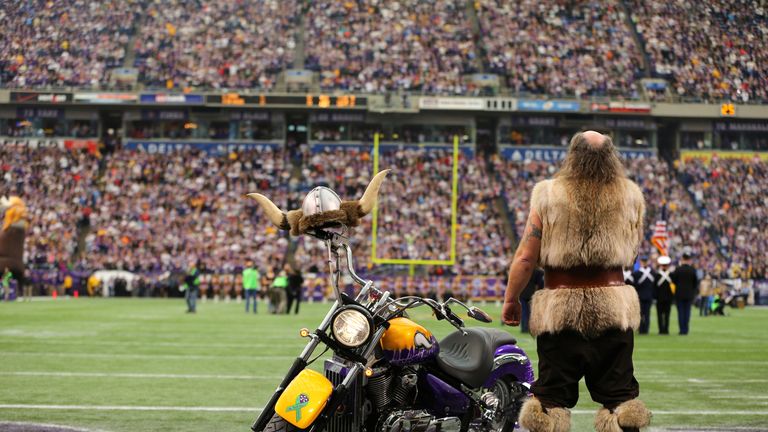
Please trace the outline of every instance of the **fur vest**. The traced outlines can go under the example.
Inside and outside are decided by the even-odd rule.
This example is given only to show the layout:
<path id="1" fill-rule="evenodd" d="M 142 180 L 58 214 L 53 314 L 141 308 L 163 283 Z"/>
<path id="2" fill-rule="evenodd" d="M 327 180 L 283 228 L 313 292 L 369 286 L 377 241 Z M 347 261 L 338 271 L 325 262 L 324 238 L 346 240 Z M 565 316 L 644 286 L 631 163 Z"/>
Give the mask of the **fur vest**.
<path id="1" fill-rule="evenodd" d="M 644 198 L 638 186 L 630 180 L 624 179 L 599 191 L 579 190 L 584 187 L 558 178 L 537 183 L 532 193 L 531 206 L 539 215 L 543 224 L 539 266 L 565 269 L 578 266 L 625 267 L 632 265 L 643 236 L 643 221 L 645 210 Z M 609 287 L 542 290 L 533 295 L 531 306 L 530 331 L 533 336 L 548 332 L 552 333 L 567 329 L 575 330 L 589 337 L 594 337 L 611 328 L 636 329 L 640 322 L 639 302 L 635 289 L 630 285 Z"/>

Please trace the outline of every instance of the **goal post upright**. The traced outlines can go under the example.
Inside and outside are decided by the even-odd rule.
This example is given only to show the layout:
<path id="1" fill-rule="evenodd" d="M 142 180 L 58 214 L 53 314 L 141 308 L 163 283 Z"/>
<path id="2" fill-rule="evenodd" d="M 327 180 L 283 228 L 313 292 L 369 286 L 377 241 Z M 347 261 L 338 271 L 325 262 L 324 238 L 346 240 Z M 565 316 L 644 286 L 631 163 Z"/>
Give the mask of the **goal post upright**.
<path id="1" fill-rule="evenodd" d="M 459 175 L 458 171 L 459 157 L 459 136 L 454 134 L 453 141 L 452 176 L 451 210 L 450 256 L 448 260 L 399 259 L 377 258 L 378 216 L 378 204 L 373 208 L 372 223 L 372 235 L 371 262 L 375 264 L 418 265 L 454 265 L 456 261 L 456 249 L 458 218 L 458 189 Z M 373 147 L 373 174 L 379 172 L 379 159 L 380 135 L 375 132 Z"/>

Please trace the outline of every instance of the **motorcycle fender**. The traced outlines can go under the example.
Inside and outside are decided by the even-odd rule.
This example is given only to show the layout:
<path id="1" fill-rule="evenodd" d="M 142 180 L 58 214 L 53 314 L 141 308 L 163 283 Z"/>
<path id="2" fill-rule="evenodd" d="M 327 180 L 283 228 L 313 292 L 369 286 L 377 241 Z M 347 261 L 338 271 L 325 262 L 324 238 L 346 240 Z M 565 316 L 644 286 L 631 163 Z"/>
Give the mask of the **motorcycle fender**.
<path id="1" fill-rule="evenodd" d="M 290 383 L 277 401 L 274 409 L 277 414 L 291 424 L 301 429 L 306 429 L 313 423 L 325 407 L 333 389 L 332 383 L 320 373 L 309 369 L 304 369 Z"/>

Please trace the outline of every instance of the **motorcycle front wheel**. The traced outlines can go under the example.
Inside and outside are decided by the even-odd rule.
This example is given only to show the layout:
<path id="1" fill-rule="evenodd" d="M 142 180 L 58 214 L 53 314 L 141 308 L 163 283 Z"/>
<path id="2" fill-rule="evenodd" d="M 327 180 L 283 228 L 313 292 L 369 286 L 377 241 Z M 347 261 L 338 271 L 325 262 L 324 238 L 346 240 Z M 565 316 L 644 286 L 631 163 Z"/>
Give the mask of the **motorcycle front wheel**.
<path id="1" fill-rule="evenodd" d="M 300 429 L 293 425 L 289 423 L 284 419 L 275 413 L 266 426 L 262 432 L 299 432 L 305 429 Z"/>

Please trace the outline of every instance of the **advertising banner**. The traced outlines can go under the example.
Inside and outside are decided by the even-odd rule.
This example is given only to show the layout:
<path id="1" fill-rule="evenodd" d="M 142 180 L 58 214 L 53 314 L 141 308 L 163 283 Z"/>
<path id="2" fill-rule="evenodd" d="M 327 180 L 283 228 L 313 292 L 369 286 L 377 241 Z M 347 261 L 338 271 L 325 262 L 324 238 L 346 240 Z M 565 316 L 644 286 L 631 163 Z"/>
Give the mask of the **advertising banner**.
<path id="1" fill-rule="evenodd" d="M 75 102 L 91 103 L 98 104 L 116 104 L 135 103 L 138 99 L 138 95 L 134 93 L 75 93 L 74 98 Z"/>
<path id="2" fill-rule="evenodd" d="M 17 119 L 30 119 L 45 118 L 49 119 L 53 118 L 58 119 L 63 119 L 65 115 L 63 108 L 45 107 L 17 107 Z"/>
<path id="3" fill-rule="evenodd" d="M 567 147 L 534 147 L 512 146 L 507 146 L 500 149 L 502 156 L 507 159 L 515 161 L 533 160 L 534 161 L 559 161 L 564 159 L 567 152 Z M 657 153 L 653 150 L 649 149 L 628 150 L 630 149 L 619 149 L 620 154 L 627 159 L 642 159 L 649 158 Z"/>
<path id="4" fill-rule="evenodd" d="M 70 103 L 73 99 L 71 93 L 48 93 L 26 92 L 10 92 L 10 102 L 21 103 Z"/>
<path id="5" fill-rule="evenodd" d="M 556 112 L 578 112 L 581 108 L 581 103 L 578 101 L 544 100 L 539 100 L 535 99 L 531 100 L 522 99 L 518 99 L 518 111 L 533 111 Z"/>
<path id="6" fill-rule="evenodd" d="M 485 110 L 485 100 L 481 98 L 457 97 L 421 97 L 419 100 L 419 109 L 445 110 Z"/>
<path id="7" fill-rule="evenodd" d="M 709 150 L 681 150 L 681 160 L 688 161 L 694 159 L 699 159 L 708 164 L 713 158 L 726 159 L 741 159 L 748 160 L 759 159 L 764 161 L 768 161 L 768 152 L 746 151 Z"/>
<path id="8" fill-rule="evenodd" d="M 373 144 L 340 143 L 336 142 L 332 143 L 316 142 L 311 144 L 310 148 L 313 153 L 340 150 L 348 150 L 352 149 L 360 151 L 373 151 Z M 452 146 L 447 144 L 445 145 L 430 145 L 410 144 L 388 143 L 382 142 L 379 147 L 410 149 L 439 150 L 452 151 Z M 474 148 L 470 147 L 460 147 L 461 154 L 470 157 L 474 154 Z"/>
<path id="9" fill-rule="evenodd" d="M 195 94 L 177 94 L 155 93 L 150 94 L 141 94 L 139 100 L 142 103 L 172 104 L 202 104 L 206 101 L 203 95 Z"/>
<path id="10" fill-rule="evenodd" d="M 189 150 L 196 150 L 211 154 L 226 154 L 231 152 L 252 151 L 263 151 L 276 149 L 280 145 L 269 142 L 230 142 L 190 141 L 160 141 L 138 140 L 130 140 L 125 143 L 125 148 L 153 154 L 165 154 Z"/>
<path id="11" fill-rule="evenodd" d="M 650 103 L 642 102 L 623 102 L 619 101 L 615 102 L 612 101 L 607 103 L 595 102 L 591 104 L 591 111 L 602 112 L 627 113 L 651 113 L 651 107 Z"/>

